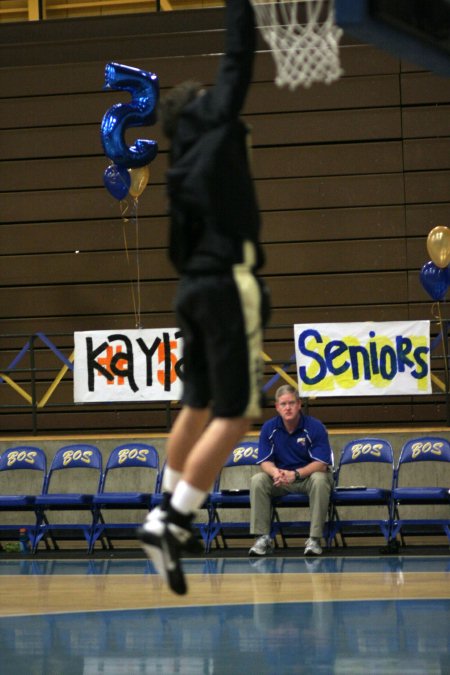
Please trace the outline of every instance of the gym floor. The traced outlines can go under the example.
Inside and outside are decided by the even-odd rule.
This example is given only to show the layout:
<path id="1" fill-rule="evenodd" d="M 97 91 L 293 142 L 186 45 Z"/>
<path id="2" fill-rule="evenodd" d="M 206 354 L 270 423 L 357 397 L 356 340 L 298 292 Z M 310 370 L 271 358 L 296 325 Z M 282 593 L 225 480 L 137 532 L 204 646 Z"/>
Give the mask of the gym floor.
<path id="1" fill-rule="evenodd" d="M 333 551 L 320 558 L 304 559 L 299 549 L 281 550 L 269 558 L 250 558 L 233 550 L 183 561 L 190 591 L 185 597 L 171 594 L 154 571 L 151 563 L 138 554 L 134 559 L 122 554 L 71 557 L 70 552 L 62 555 L 0 558 L 0 674 L 5 675 L 128 675 L 167 674 L 194 675 L 211 674 L 284 675 L 292 673 L 437 674 L 450 673 L 450 554 L 447 546 L 425 554 L 410 552 L 406 555 L 378 555 L 375 549 L 360 555 L 333 555 Z"/>

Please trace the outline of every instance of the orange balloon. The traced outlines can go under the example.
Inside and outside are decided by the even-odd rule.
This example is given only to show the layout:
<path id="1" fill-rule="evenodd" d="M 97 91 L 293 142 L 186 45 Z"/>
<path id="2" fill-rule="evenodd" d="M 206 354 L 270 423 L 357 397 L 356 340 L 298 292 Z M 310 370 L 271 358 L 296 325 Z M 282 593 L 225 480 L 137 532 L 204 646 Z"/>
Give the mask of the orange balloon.
<path id="1" fill-rule="evenodd" d="M 136 198 L 140 196 L 146 188 L 150 176 L 149 165 L 141 167 L 128 169 L 130 176 L 131 181 L 129 191 L 130 195 Z"/>
<path id="2" fill-rule="evenodd" d="M 427 249 L 432 261 L 438 268 L 446 268 L 450 262 L 450 229 L 445 226 L 435 226 L 429 233 L 427 239 Z"/>

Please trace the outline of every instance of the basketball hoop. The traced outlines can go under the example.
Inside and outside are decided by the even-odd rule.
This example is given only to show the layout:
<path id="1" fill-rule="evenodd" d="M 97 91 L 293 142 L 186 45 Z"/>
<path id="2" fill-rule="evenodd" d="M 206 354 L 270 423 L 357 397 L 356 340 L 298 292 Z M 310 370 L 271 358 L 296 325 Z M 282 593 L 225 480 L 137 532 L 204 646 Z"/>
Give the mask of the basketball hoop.
<path id="1" fill-rule="evenodd" d="M 343 72 L 340 64 L 339 51 L 339 41 L 343 31 L 335 24 L 334 0 L 275 0 L 270 4 L 265 0 L 251 0 L 258 26 L 265 40 L 271 48 L 277 71 L 275 82 L 279 87 L 286 86 L 293 90 L 301 85 L 308 88 L 315 82 L 322 82 L 329 84 L 337 80 Z"/>

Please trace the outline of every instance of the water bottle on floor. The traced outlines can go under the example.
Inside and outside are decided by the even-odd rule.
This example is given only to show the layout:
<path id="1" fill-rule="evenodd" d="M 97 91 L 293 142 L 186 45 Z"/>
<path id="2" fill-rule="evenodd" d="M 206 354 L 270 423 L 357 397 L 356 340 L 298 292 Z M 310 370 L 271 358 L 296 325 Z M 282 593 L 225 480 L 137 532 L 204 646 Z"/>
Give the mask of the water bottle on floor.
<path id="1" fill-rule="evenodd" d="M 29 538 L 28 533 L 26 528 L 20 528 L 19 533 L 19 542 L 20 550 L 22 553 L 26 553 L 26 554 L 31 552 L 31 543 Z"/>

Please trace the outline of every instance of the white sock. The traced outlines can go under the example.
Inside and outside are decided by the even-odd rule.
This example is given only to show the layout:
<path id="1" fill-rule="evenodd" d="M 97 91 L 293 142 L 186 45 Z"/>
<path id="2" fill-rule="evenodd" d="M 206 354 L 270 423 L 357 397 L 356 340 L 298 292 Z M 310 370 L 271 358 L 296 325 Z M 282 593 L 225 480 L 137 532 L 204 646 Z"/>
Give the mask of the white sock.
<path id="1" fill-rule="evenodd" d="M 175 490 L 176 486 L 180 479 L 182 474 L 178 471 L 173 469 L 167 464 L 164 470 L 163 481 L 162 486 L 163 492 L 168 492 L 172 494 Z"/>
<path id="2" fill-rule="evenodd" d="M 194 513 L 201 507 L 208 493 L 199 489 L 191 485 L 182 479 L 178 483 L 171 499 L 171 505 L 178 511 L 186 515 Z"/>

